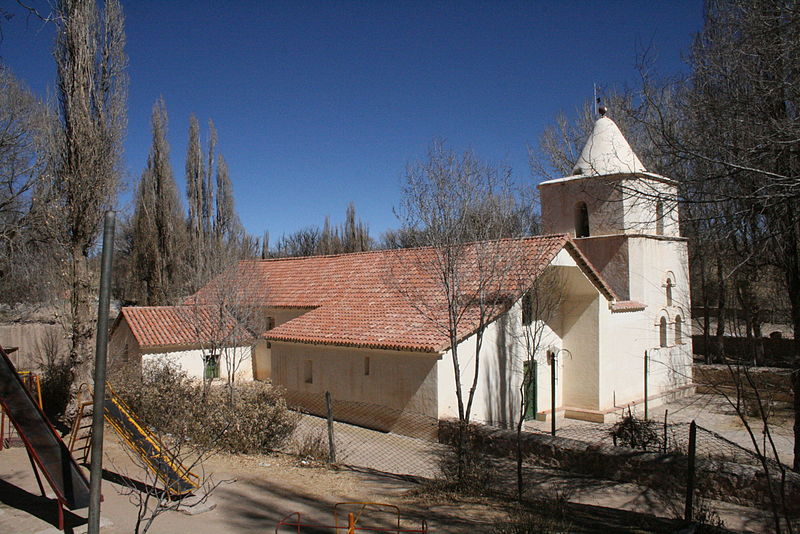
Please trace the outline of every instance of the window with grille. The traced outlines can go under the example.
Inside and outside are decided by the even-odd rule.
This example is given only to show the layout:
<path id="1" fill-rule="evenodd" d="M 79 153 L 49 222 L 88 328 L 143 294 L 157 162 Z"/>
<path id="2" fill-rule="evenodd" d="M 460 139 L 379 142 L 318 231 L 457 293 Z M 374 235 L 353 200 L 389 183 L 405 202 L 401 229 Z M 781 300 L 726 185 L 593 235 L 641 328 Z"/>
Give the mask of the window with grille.
<path id="1" fill-rule="evenodd" d="M 220 365 L 219 363 L 220 357 L 217 353 L 203 356 L 204 362 L 204 378 L 208 380 L 209 379 L 215 379 L 220 377 Z"/>

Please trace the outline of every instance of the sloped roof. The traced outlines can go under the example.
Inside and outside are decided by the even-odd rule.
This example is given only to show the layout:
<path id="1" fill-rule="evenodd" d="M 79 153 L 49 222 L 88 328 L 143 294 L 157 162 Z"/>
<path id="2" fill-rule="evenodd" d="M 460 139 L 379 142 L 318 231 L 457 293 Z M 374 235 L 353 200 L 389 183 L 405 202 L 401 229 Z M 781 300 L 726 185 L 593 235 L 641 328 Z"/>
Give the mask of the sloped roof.
<path id="1" fill-rule="evenodd" d="M 612 174 L 646 172 L 645 168 L 627 141 L 618 127 L 610 118 L 603 116 L 595 122 L 592 133 L 589 137 L 573 170 L 573 175 L 608 175 Z"/>
<path id="2" fill-rule="evenodd" d="M 263 334 L 269 340 L 441 353 L 449 347 L 446 300 L 440 283 L 442 255 L 435 249 L 428 247 L 349 254 L 268 260 L 242 261 L 197 292 L 189 301 L 202 303 L 213 302 L 222 294 L 243 306 L 310 308 L 310 311 Z M 460 297 L 463 302 L 474 301 L 479 289 L 492 296 L 488 320 L 507 310 L 562 249 L 566 248 L 599 290 L 611 300 L 615 298 L 612 291 L 565 234 L 517 239 L 508 239 L 470 244 L 459 248 L 460 262 Z M 480 312 L 476 305 L 464 305 L 459 320 L 459 339 L 466 337 L 479 326 Z"/>
<path id="3" fill-rule="evenodd" d="M 186 305 L 182 306 L 134 307 L 123 307 L 120 311 L 120 318 L 126 321 L 141 348 L 151 348 L 169 346 L 183 346 L 207 343 L 225 344 L 255 337 L 237 322 L 233 316 L 219 306 L 205 305 L 198 306 Z"/>

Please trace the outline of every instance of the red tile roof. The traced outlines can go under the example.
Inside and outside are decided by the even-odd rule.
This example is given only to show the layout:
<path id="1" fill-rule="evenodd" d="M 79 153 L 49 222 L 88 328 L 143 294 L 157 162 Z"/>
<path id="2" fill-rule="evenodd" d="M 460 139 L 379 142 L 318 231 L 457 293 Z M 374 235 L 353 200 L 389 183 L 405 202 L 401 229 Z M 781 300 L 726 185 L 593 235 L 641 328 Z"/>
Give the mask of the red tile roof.
<path id="1" fill-rule="evenodd" d="M 233 316 L 219 306 L 206 305 L 202 306 L 187 305 L 185 306 L 136 307 L 122 307 L 120 317 L 126 321 L 141 348 L 149 348 L 169 346 L 184 346 L 213 343 L 219 345 L 250 339 L 255 337 L 235 321 Z"/>
<path id="2" fill-rule="evenodd" d="M 447 310 L 441 277 L 443 256 L 436 249 L 426 248 L 387 250 L 362 253 L 267 260 L 242 261 L 215 279 L 186 301 L 203 303 L 216 302 L 223 298 L 243 306 L 311 308 L 309 312 L 263 334 L 268 340 L 429 352 L 441 352 L 449 348 Z M 465 302 L 474 300 L 480 289 L 493 296 L 493 303 L 483 320 L 491 320 L 508 309 L 562 249 L 566 248 L 586 274 L 607 298 L 614 300 L 614 293 L 565 234 L 517 239 L 508 239 L 470 244 L 459 248 L 460 298 Z M 465 338 L 479 326 L 480 312 L 476 305 L 464 305 L 461 310 L 458 332 L 459 339 Z"/>

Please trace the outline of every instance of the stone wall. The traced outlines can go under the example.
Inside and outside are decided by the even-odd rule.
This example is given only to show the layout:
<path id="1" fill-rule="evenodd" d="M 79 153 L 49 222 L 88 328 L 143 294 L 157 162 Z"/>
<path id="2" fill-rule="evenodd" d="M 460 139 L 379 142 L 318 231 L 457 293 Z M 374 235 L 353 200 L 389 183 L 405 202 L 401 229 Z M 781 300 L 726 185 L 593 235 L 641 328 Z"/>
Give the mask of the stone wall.
<path id="1" fill-rule="evenodd" d="M 698 393 L 715 393 L 722 392 L 735 395 L 736 384 L 737 380 L 743 385 L 745 394 L 749 395 L 752 391 L 743 369 L 720 364 L 712 365 L 701 365 L 695 364 L 693 374 Z M 791 381 L 791 370 L 779 368 L 760 367 L 758 368 L 747 368 L 747 372 L 758 390 L 763 399 L 776 401 L 789 402 L 793 400 Z"/>
<path id="2" fill-rule="evenodd" d="M 765 337 L 761 339 L 763 345 L 766 363 L 770 365 L 789 365 L 794 356 L 795 350 L 794 340 L 790 338 L 769 338 Z M 750 358 L 749 340 L 745 337 L 724 336 L 723 341 L 724 349 L 727 356 L 746 360 Z M 703 335 L 692 335 L 692 349 L 694 354 L 705 356 L 710 348 L 711 354 L 716 354 L 716 336 L 710 336 L 710 347 L 705 347 L 705 340 Z"/>
<path id="3" fill-rule="evenodd" d="M 540 434 L 524 433 L 522 439 L 522 451 L 527 460 L 538 464 L 601 478 L 636 483 L 655 488 L 666 488 L 671 481 L 677 489 L 683 488 L 689 459 L 683 455 L 666 454 L 595 444 L 564 438 Z M 707 498 L 716 499 L 743 505 L 765 507 L 769 505 L 767 478 L 760 467 L 698 458 L 696 463 L 697 471 L 697 494 Z M 472 444 L 485 453 L 502 457 L 516 457 L 516 432 L 479 425 L 470 425 L 470 437 Z M 785 488 L 788 509 L 800 510 L 800 475 L 787 471 Z M 458 422 L 454 420 L 441 420 L 439 426 L 439 442 L 454 445 Z M 772 478 L 773 487 L 777 487 L 780 473 L 775 473 Z"/>

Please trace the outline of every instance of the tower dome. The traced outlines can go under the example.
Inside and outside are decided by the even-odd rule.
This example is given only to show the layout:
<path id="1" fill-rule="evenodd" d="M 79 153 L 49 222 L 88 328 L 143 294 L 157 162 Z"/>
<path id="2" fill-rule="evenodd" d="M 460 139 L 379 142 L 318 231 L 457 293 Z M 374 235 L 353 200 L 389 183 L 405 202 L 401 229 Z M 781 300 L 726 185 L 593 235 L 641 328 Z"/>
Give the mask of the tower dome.
<path id="1" fill-rule="evenodd" d="M 573 170 L 573 175 L 607 175 L 611 174 L 645 172 L 645 168 L 634 152 L 618 127 L 610 118 L 602 116 L 595 122 L 593 130 L 587 141 Z"/>

